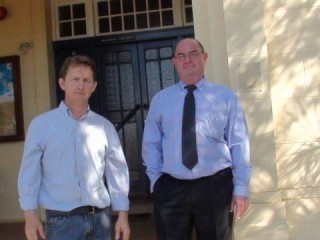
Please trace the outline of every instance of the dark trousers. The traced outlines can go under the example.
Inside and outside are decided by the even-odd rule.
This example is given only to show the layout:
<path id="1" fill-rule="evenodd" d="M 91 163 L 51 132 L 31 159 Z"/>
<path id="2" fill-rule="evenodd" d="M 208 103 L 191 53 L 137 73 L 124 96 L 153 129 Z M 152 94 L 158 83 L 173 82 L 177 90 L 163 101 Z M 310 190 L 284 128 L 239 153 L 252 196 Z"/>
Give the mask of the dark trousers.
<path id="1" fill-rule="evenodd" d="M 212 176 L 202 178 L 195 180 L 182 180 L 176 179 L 167 174 L 162 175 L 156 182 L 154 186 L 154 214 L 157 233 L 157 240 L 190 240 L 194 227 L 197 236 L 197 240 L 231 240 L 232 226 L 233 217 L 230 211 L 233 189 L 232 172 L 230 167 L 219 172 Z"/>

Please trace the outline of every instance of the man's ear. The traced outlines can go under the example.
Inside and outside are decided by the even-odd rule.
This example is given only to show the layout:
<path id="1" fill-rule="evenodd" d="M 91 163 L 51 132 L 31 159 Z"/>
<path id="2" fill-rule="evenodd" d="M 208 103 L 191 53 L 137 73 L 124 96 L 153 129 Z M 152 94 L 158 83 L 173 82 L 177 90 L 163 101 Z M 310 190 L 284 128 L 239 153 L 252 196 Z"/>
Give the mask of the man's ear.
<path id="1" fill-rule="evenodd" d="M 94 81 L 94 84 L 92 92 L 94 92 L 98 84 L 98 82 L 96 81 Z"/>
<path id="2" fill-rule="evenodd" d="M 207 63 L 208 56 L 207 52 L 204 52 L 203 55 L 205 63 L 206 61 Z"/>
<path id="3" fill-rule="evenodd" d="M 176 63 L 176 58 L 174 57 L 172 57 L 172 63 L 175 67 Z"/>
<path id="4" fill-rule="evenodd" d="M 59 78 L 59 82 L 58 80 L 60 88 L 63 90 L 65 90 L 64 85 L 65 82 L 63 78 Z"/>

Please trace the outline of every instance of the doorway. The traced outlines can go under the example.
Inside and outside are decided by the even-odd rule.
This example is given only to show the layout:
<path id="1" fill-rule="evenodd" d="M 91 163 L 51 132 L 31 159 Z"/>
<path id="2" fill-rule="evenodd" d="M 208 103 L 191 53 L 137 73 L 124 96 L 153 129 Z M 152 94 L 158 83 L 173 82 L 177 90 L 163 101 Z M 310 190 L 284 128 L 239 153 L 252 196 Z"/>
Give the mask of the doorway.
<path id="1" fill-rule="evenodd" d="M 147 181 L 141 157 L 141 145 L 144 122 L 151 99 L 155 93 L 167 86 L 174 84 L 176 81 L 173 66 L 171 62 L 175 39 L 163 41 L 154 41 L 150 42 L 109 45 L 99 50 L 100 54 L 100 67 L 102 76 L 100 80 L 99 94 L 101 103 L 101 113 L 109 119 L 117 128 L 128 163 L 130 171 L 131 193 L 131 198 L 145 198 L 147 191 Z"/>
<path id="2" fill-rule="evenodd" d="M 145 199 L 149 198 L 149 184 L 142 161 L 141 152 L 141 146 L 144 124 L 152 97 L 160 90 L 176 83 L 178 79 L 171 61 L 175 45 L 182 37 L 193 36 L 193 28 L 185 28 L 145 35 L 143 34 L 133 37 L 117 36 L 119 38 L 70 40 L 63 43 L 60 41 L 54 43 L 56 70 L 57 73 L 65 57 L 69 55 L 80 54 L 84 54 L 88 55 L 94 59 L 97 65 L 98 75 L 98 86 L 95 92 L 90 99 L 90 108 L 110 120 L 115 126 L 119 135 L 129 168 L 130 180 L 130 199 Z M 57 84 L 57 99 L 60 100 L 64 97 Z"/>

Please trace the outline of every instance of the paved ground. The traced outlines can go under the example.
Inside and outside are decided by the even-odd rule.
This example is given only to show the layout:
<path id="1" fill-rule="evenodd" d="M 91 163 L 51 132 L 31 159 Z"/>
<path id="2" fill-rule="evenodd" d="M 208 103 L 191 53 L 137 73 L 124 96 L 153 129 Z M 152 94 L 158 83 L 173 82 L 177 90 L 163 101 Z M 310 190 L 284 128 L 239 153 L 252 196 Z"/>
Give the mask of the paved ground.
<path id="1" fill-rule="evenodd" d="M 131 233 L 131 237 L 130 240 L 156 240 L 155 235 L 155 229 L 154 222 L 153 218 L 151 214 L 147 214 L 145 215 L 137 216 L 133 216 L 130 220 Z"/>

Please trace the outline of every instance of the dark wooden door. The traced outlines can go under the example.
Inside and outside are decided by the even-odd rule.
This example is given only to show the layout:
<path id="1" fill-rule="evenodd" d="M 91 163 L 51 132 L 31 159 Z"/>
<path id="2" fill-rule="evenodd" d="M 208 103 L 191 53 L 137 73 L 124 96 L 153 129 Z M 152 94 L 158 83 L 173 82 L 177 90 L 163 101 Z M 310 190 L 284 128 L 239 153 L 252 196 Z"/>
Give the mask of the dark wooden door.
<path id="1" fill-rule="evenodd" d="M 100 109 L 101 113 L 114 123 L 118 131 L 127 160 L 129 166 L 131 187 L 130 198 L 146 198 L 148 195 L 148 182 L 142 162 L 141 153 L 141 145 L 144 122 L 151 99 L 154 94 L 164 87 L 171 85 L 175 83 L 175 76 L 173 67 L 171 61 L 173 49 L 176 39 L 171 40 L 124 44 L 109 45 L 100 49 L 99 52 L 100 57 L 99 62 L 99 67 L 101 75 L 99 85 Z"/>
<path id="2" fill-rule="evenodd" d="M 93 58 L 97 65 L 98 75 L 98 86 L 90 100 L 90 108 L 109 119 L 115 126 L 120 137 L 130 171 L 130 199 L 145 199 L 149 197 L 149 183 L 145 173 L 145 169 L 142 163 L 141 150 L 141 146 L 144 123 L 151 100 L 155 93 L 163 88 L 173 84 L 178 81 L 171 60 L 173 54 L 173 50 L 178 40 L 184 37 L 193 35 L 193 28 L 185 28 L 133 35 L 132 34 L 106 37 L 96 37 L 88 39 L 82 39 L 54 42 L 54 47 L 56 74 L 56 78 L 58 78 L 58 72 L 65 57 L 77 54 L 86 54 Z M 57 83 L 57 97 L 58 103 L 64 96 Z"/>

